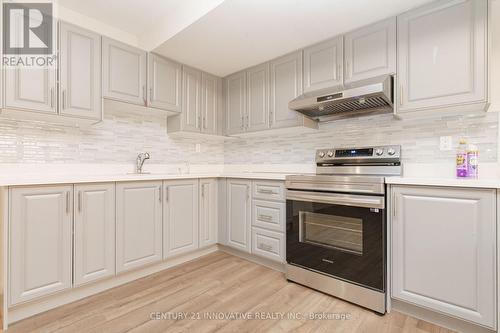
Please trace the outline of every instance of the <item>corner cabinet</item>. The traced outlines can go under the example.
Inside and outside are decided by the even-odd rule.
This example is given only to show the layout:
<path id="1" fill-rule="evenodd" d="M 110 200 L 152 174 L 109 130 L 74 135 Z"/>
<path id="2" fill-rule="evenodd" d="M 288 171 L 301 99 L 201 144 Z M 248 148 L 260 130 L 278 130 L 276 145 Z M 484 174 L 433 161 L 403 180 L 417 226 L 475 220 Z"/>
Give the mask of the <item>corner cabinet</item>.
<path id="1" fill-rule="evenodd" d="M 241 179 L 227 179 L 227 210 L 226 214 L 227 224 L 227 243 L 226 245 L 242 251 L 250 253 L 251 251 L 251 195 L 252 181 Z"/>
<path id="2" fill-rule="evenodd" d="M 398 96 L 398 114 L 403 115 L 430 109 L 448 109 L 467 108 L 477 110 L 484 110 L 487 104 L 487 5 L 487 1 L 464 0 L 448 0 L 435 2 L 398 16 L 398 75 L 399 87 L 396 91 Z"/>
<path id="3" fill-rule="evenodd" d="M 329 40 L 309 47 L 304 50 L 304 92 L 308 92 L 336 86 L 343 86 L 343 36 L 339 36 Z"/>
<path id="4" fill-rule="evenodd" d="M 116 269 L 117 273 L 144 266 L 144 265 L 156 262 L 162 259 L 162 181 L 139 181 L 137 182 L 116 183 Z"/>
<path id="5" fill-rule="evenodd" d="M 115 275 L 115 183 L 104 183 L 102 184 L 79 184 L 74 187 L 75 196 L 74 205 L 74 220 L 73 269 L 74 285 L 77 286 L 103 278 Z"/>
<path id="6" fill-rule="evenodd" d="M 225 83 L 226 127 L 226 132 L 228 135 L 241 133 L 245 131 L 246 101 L 246 73 L 243 71 L 231 75 L 225 78 Z"/>
<path id="7" fill-rule="evenodd" d="M 218 183 L 217 179 L 200 179 L 199 184 L 200 201 L 199 202 L 199 246 L 204 247 L 215 244 L 217 243 L 218 227 Z"/>
<path id="8" fill-rule="evenodd" d="M 73 185 L 68 185 L 56 186 L 18 187 L 10 189 L 9 210 L 10 219 L 9 226 L 9 304 L 13 305 L 31 300 L 35 298 L 71 288 L 72 284 L 72 236 L 73 210 L 72 205 Z"/>
<path id="9" fill-rule="evenodd" d="M 496 191 L 488 189 L 471 189 L 391 185 L 391 192 L 393 207 L 391 222 L 392 297 L 420 306 L 494 329 L 496 325 L 496 265 Z"/>
<path id="10" fill-rule="evenodd" d="M 164 198 L 163 223 L 163 238 L 164 258 L 168 258 L 177 255 L 198 249 L 198 223 L 199 217 L 198 208 L 198 179 L 189 179 L 187 180 L 165 181 L 164 186 L 165 193 Z"/>
<path id="11" fill-rule="evenodd" d="M 147 102 L 147 52 L 103 36 L 102 41 L 102 65 L 103 97 L 124 102 L 145 106 Z"/>
<path id="12" fill-rule="evenodd" d="M 348 33 L 344 37 L 344 82 L 347 84 L 357 81 L 368 79 L 380 76 L 394 74 L 396 71 L 396 17 L 391 18 Z"/>
<path id="13" fill-rule="evenodd" d="M 94 119 L 98 121 L 102 119 L 102 101 L 101 78 L 101 36 L 93 32 L 65 23 L 61 22 L 59 33 L 60 62 L 59 77 L 59 96 L 60 114 L 65 116 Z"/>
<path id="14" fill-rule="evenodd" d="M 149 92 L 148 101 L 148 106 L 168 111 L 181 113 L 182 79 L 182 65 L 175 62 L 152 53 L 148 54 L 148 55 L 148 88 Z"/>

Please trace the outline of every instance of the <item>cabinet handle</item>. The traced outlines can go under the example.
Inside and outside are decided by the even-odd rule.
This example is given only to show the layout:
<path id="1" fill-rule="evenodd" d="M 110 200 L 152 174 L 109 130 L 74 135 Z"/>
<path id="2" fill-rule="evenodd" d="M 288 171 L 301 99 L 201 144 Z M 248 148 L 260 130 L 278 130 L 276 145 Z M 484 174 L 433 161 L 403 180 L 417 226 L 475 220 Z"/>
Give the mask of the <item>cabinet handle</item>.
<path id="1" fill-rule="evenodd" d="M 63 110 L 66 109 L 66 91 L 64 88 L 62 91 L 62 108 Z"/>
<path id="2" fill-rule="evenodd" d="M 66 193 L 66 213 L 69 214 L 69 208 L 70 204 L 69 199 L 70 201 L 70 194 L 68 190 Z"/>
<path id="3" fill-rule="evenodd" d="M 272 191 L 274 190 L 264 189 L 259 189 L 258 192 L 264 194 L 276 194 L 276 192 Z"/>
<path id="4" fill-rule="evenodd" d="M 203 122 L 202 122 L 203 124 L 203 128 L 206 129 L 207 129 L 207 125 L 206 118 L 207 117 L 203 116 Z"/>
<path id="5" fill-rule="evenodd" d="M 249 116 L 247 113 L 246 118 L 246 127 L 248 130 L 249 126 Z"/>
<path id="6" fill-rule="evenodd" d="M 81 212 L 82 204 L 82 198 L 81 191 L 79 191 L 78 194 L 78 211 Z"/>
<path id="7" fill-rule="evenodd" d="M 250 197 L 249 190 L 249 186 L 247 184 L 246 189 L 247 201 Z"/>
<path id="8" fill-rule="evenodd" d="M 272 246 L 266 244 L 260 243 L 259 242 L 259 247 L 258 245 L 259 249 L 261 249 L 266 251 L 270 251 L 272 250 Z"/>
<path id="9" fill-rule="evenodd" d="M 159 193 L 159 201 L 161 204 L 162 200 L 162 186 L 160 186 L 158 187 Z"/>
<path id="10" fill-rule="evenodd" d="M 50 106 L 52 110 L 54 107 L 54 88 L 50 88 Z"/>
<path id="11" fill-rule="evenodd" d="M 202 128 L 201 115 L 198 115 L 198 121 L 197 128 L 201 129 Z"/>
<path id="12" fill-rule="evenodd" d="M 241 120 L 241 129 L 244 129 L 244 115 L 242 115 Z"/>
<path id="13" fill-rule="evenodd" d="M 205 190 L 204 191 L 205 187 L 205 184 L 202 184 L 201 189 L 201 196 L 204 197 L 205 196 L 205 192 L 204 194 Z"/>
<path id="14" fill-rule="evenodd" d="M 272 221 L 273 219 L 273 217 L 268 215 L 259 215 L 259 219 L 262 220 Z"/>
<path id="15" fill-rule="evenodd" d="M 165 189 L 165 201 L 168 202 L 169 200 L 169 193 L 168 186 L 166 186 Z"/>

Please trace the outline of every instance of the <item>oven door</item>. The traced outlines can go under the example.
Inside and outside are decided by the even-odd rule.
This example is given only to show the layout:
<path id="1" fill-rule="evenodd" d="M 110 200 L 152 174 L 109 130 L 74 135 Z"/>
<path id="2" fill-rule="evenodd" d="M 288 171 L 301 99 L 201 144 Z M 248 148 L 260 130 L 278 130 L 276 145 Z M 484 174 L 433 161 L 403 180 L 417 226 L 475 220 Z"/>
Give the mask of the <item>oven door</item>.
<path id="1" fill-rule="evenodd" d="M 324 273 L 340 279 L 381 291 L 385 291 L 385 196 L 357 195 L 335 193 L 299 191 L 287 190 L 286 230 L 286 254 L 288 263 Z"/>

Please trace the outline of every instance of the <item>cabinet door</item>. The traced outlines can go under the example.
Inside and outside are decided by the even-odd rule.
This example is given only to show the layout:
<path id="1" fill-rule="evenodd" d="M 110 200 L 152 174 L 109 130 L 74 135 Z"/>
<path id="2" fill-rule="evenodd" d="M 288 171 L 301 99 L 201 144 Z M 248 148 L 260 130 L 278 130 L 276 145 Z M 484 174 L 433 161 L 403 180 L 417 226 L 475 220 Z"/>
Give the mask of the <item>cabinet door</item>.
<path id="1" fill-rule="evenodd" d="M 10 267 L 10 295 L 9 304 L 13 305 L 59 291 L 71 288 L 72 263 L 72 186 L 61 186 L 23 187 L 15 187 L 10 190 L 10 217 L 9 230 L 10 234 L 9 245 Z"/>
<path id="2" fill-rule="evenodd" d="M 303 82 L 302 73 L 302 50 L 285 56 L 270 62 L 270 114 L 271 122 L 270 126 L 274 128 L 290 127 L 299 125 L 301 122 L 301 114 L 288 108 L 288 103 L 295 98 L 302 94 L 302 86 Z"/>
<path id="3" fill-rule="evenodd" d="M 149 53 L 148 62 L 149 71 L 148 75 L 149 91 L 149 101 L 148 105 L 152 107 L 175 112 L 181 112 L 181 95 L 182 89 L 181 85 L 182 77 L 182 65 L 154 54 Z"/>
<path id="4" fill-rule="evenodd" d="M 66 23 L 61 22 L 59 31 L 60 37 L 60 67 L 59 71 L 60 81 L 60 92 L 59 97 L 60 113 L 64 115 L 100 120 L 102 116 L 101 81 L 101 39 L 100 35 Z"/>
<path id="5" fill-rule="evenodd" d="M 266 63 L 247 70 L 246 77 L 247 82 L 246 85 L 247 90 L 246 99 L 247 105 L 245 122 L 247 131 L 263 130 L 269 127 L 269 64 Z"/>
<path id="6" fill-rule="evenodd" d="M 246 104 L 245 100 L 246 90 L 246 77 L 245 72 L 240 72 L 230 76 L 225 79 L 226 91 L 226 129 L 227 135 L 241 133 L 245 131 L 244 120 L 246 113 Z"/>
<path id="7" fill-rule="evenodd" d="M 138 105 L 145 105 L 147 100 L 146 95 L 147 59 L 147 52 L 105 37 L 102 37 L 102 55 L 103 71 L 102 75 L 103 81 L 103 95 L 104 97 Z"/>
<path id="8" fill-rule="evenodd" d="M 202 132 L 209 134 L 217 134 L 218 114 L 220 101 L 219 96 L 221 92 L 221 80 L 214 76 L 202 72 L 201 83 L 202 90 L 201 93 L 201 103 L 202 125 Z"/>
<path id="9" fill-rule="evenodd" d="M 139 267 L 158 261 L 162 260 L 162 204 L 161 200 L 162 186 L 162 181 L 153 181 L 149 182 L 129 182 L 116 184 L 116 269 L 117 273 Z"/>
<path id="10" fill-rule="evenodd" d="M 114 183 L 107 183 L 105 184 L 75 185 L 75 200 L 74 205 L 75 209 L 74 230 L 74 260 L 73 264 L 74 270 L 74 285 L 77 286 L 106 277 L 115 275 L 115 194 Z"/>
<path id="11" fill-rule="evenodd" d="M 308 92 L 335 86 L 341 86 L 343 83 L 343 40 L 342 36 L 340 36 L 330 40 L 304 49 L 304 92 Z"/>
<path id="12" fill-rule="evenodd" d="M 344 38 L 345 44 L 345 66 L 344 64 L 345 73 L 344 82 L 349 83 L 384 75 L 393 74 L 396 72 L 396 19 L 395 17 L 346 34 Z"/>
<path id="13" fill-rule="evenodd" d="M 459 189 L 416 187 L 398 187 L 393 188 L 395 203 L 395 212 L 392 223 L 392 296 L 396 298 L 466 320 L 494 328 L 496 319 L 496 207 L 494 190 Z"/>
<path id="14" fill-rule="evenodd" d="M 195 69 L 183 66 L 183 101 L 182 105 L 183 129 L 187 131 L 200 132 L 201 128 L 201 78 L 201 72 Z"/>
<path id="15" fill-rule="evenodd" d="M 470 0 L 452 0 L 450 1 L 439 1 L 406 13 L 398 17 L 398 63 L 399 87 L 398 92 L 400 113 L 423 109 L 484 102 L 486 98 L 486 88 L 487 72 L 486 68 L 487 44 L 487 2 Z"/>
<path id="16" fill-rule="evenodd" d="M 251 253 L 251 202 L 250 198 L 251 186 L 251 181 L 235 179 L 231 179 L 227 181 L 227 217 L 227 245 L 242 251 Z"/>
<path id="17" fill-rule="evenodd" d="M 40 68 L 18 67 L 16 68 L 4 68 L 5 76 L 5 97 L 4 104 L 5 108 L 20 109 L 44 113 L 53 114 L 57 113 L 56 71 L 54 68 Z"/>
<path id="18" fill-rule="evenodd" d="M 218 188 L 217 179 L 201 179 L 200 182 L 199 226 L 199 242 L 201 247 L 212 245 L 217 243 L 218 223 L 218 195 L 217 197 Z"/>
<path id="19" fill-rule="evenodd" d="M 164 218 L 163 237 L 164 257 L 167 258 L 176 255 L 192 251 L 198 248 L 198 179 L 190 180 L 168 181 L 164 182 L 165 192 Z"/>

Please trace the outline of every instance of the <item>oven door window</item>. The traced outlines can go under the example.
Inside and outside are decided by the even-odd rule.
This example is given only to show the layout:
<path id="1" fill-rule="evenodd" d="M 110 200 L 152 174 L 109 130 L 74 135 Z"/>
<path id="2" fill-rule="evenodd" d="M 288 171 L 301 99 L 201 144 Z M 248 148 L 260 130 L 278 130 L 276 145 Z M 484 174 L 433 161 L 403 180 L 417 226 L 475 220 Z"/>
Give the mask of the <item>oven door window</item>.
<path id="1" fill-rule="evenodd" d="M 346 281 L 384 291 L 385 269 L 385 209 L 370 208 L 295 200 L 287 200 L 286 234 L 286 255 L 288 263 L 324 273 Z"/>
<path id="2" fill-rule="evenodd" d="M 355 218 L 336 215 L 331 215 L 304 211 L 299 212 L 299 224 L 300 222 L 299 241 L 301 242 L 324 247 L 331 249 L 342 251 L 359 255 L 363 255 L 363 220 L 359 218 Z"/>

